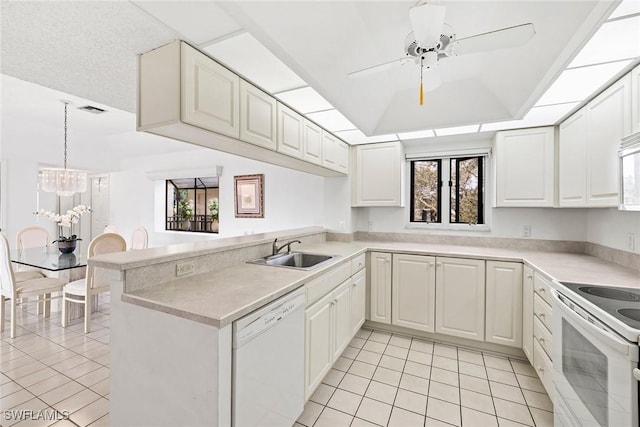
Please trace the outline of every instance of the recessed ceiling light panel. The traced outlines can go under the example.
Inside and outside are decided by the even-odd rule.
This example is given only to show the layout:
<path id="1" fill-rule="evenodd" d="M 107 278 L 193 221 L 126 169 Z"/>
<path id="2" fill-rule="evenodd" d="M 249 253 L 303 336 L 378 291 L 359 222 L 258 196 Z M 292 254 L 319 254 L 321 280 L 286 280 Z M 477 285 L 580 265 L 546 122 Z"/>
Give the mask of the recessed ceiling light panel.
<path id="1" fill-rule="evenodd" d="M 399 137 L 395 134 L 381 135 L 377 135 L 369 137 L 365 136 L 360 130 L 354 129 L 356 130 L 350 130 L 335 132 L 335 135 L 351 145 L 356 145 L 360 144 L 373 143 L 397 141 Z"/>
<path id="2" fill-rule="evenodd" d="M 573 68 L 583 66 L 633 58 L 640 56 L 640 16 L 633 17 L 604 23 L 574 59 L 567 68 Z"/>
<path id="3" fill-rule="evenodd" d="M 480 125 L 476 124 L 477 125 L 471 125 L 455 127 L 443 128 L 434 130 L 436 136 L 445 136 L 463 134 L 474 133 L 478 132 Z"/>
<path id="4" fill-rule="evenodd" d="M 481 128 L 481 132 L 513 129 L 543 126 L 553 125 L 561 118 L 579 104 L 579 102 L 570 103 L 537 107 L 533 107 L 522 120 L 516 120 L 492 123 L 483 124 Z"/>
<path id="5" fill-rule="evenodd" d="M 283 102 L 287 104 L 302 114 L 304 114 L 332 109 L 335 108 L 311 87 L 303 87 L 305 88 L 296 89 L 278 93 L 274 95 Z"/>
<path id="6" fill-rule="evenodd" d="M 336 109 L 308 114 L 307 117 L 326 129 L 333 132 L 356 129 L 356 126 L 337 110 Z"/>
<path id="7" fill-rule="evenodd" d="M 435 134 L 433 130 L 422 130 L 418 131 L 401 133 L 397 133 L 400 140 L 407 140 L 425 138 L 435 137 Z"/>

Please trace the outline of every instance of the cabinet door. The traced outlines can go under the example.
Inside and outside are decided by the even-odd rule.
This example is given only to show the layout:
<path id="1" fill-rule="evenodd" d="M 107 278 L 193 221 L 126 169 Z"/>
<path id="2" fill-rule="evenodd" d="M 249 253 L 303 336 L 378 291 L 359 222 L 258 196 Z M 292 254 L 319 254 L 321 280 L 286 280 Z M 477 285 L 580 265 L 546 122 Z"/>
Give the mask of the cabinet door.
<path id="1" fill-rule="evenodd" d="M 304 120 L 303 139 L 304 144 L 303 145 L 304 151 L 303 155 L 305 160 L 312 163 L 318 164 L 322 164 L 322 145 L 323 141 L 322 136 L 324 130 L 309 120 Z"/>
<path id="2" fill-rule="evenodd" d="M 618 152 L 622 138 L 630 133 L 631 129 L 630 96 L 630 75 L 626 75 L 602 93 L 587 105 L 587 117 L 589 125 L 587 136 L 587 206 L 602 207 L 614 207 L 619 205 L 619 165 Z"/>
<path id="3" fill-rule="evenodd" d="M 631 71 L 631 112 L 632 116 L 631 125 L 631 132 L 633 133 L 640 132 L 640 64 Z"/>
<path id="4" fill-rule="evenodd" d="M 486 261 L 486 322 L 485 341 L 518 348 L 522 348 L 523 300 L 522 293 L 523 280 L 521 263 L 509 262 Z"/>
<path id="5" fill-rule="evenodd" d="M 247 142 L 273 150 L 276 150 L 276 117 L 277 101 L 273 98 L 259 89 L 244 80 L 240 80 L 240 140 Z"/>
<path id="6" fill-rule="evenodd" d="M 306 398 L 310 397 L 311 393 L 315 390 L 331 367 L 333 362 L 333 351 L 332 347 L 333 335 L 332 328 L 333 324 L 332 319 L 332 312 L 334 296 L 331 293 L 305 310 L 305 384 Z"/>
<path id="7" fill-rule="evenodd" d="M 400 141 L 387 143 L 358 145 L 355 150 L 355 168 L 352 172 L 352 206 L 356 207 L 365 206 L 403 206 L 402 166 L 404 161 L 402 157 L 402 147 Z"/>
<path id="8" fill-rule="evenodd" d="M 533 270 L 529 267 L 525 266 L 523 269 L 523 289 L 522 312 L 522 332 L 523 338 L 522 345 L 522 349 L 529 361 L 529 362 L 533 364 Z"/>
<path id="9" fill-rule="evenodd" d="M 370 277 L 370 320 L 382 323 L 391 324 L 391 318 L 391 253 L 370 252 L 370 264 L 371 268 Z"/>
<path id="10" fill-rule="evenodd" d="M 304 119 L 300 114 L 278 102 L 277 107 L 278 132 L 277 135 L 277 151 L 290 156 L 298 158 L 303 158 L 303 131 Z"/>
<path id="11" fill-rule="evenodd" d="M 239 139 L 239 77 L 207 56 L 182 42 L 182 100 L 181 105 L 182 121 L 198 127 Z"/>
<path id="12" fill-rule="evenodd" d="M 322 147 L 323 151 L 322 164 L 323 166 L 336 171 L 347 174 L 349 170 L 349 146 L 328 132 L 323 130 L 322 135 Z"/>
<path id="13" fill-rule="evenodd" d="M 392 324 L 429 332 L 435 332 L 435 257 L 401 254 L 393 254 L 392 283 Z"/>
<path id="14" fill-rule="evenodd" d="M 485 300 L 485 262 L 480 260 L 449 258 L 437 257 L 436 264 L 436 332 L 448 335 L 456 336 L 479 341 L 484 341 Z"/>
<path id="15" fill-rule="evenodd" d="M 365 270 L 361 270 L 352 277 L 351 308 L 351 336 L 354 336 L 358 331 L 364 322 L 365 318 L 366 290 L 366 274 Z"/>
<path id="16" fill-rule="evenodd" d="M 553 207 L 555 199 L 555 166 L 554 162 L 555 150 L 554 127 L 549 127 L 500 132 L 496 133 L 495 153 L 496 169 L 496 206 L 501 207 Z"/>
<path id="17" fill-rule="evenodd" d="M 559 164 L 558 168 L 559 178 L 559 206 L 564 207 L 586 207 L 586 188 L 587 166 L 586 160 L 587 152 L 587 123 L 586 110 L 582 109 L 561 124 L 559 128 Z"/>
<path id="18" fill-rule="evenodd" d="M 333 293 L 334 328 L 335 328 L 333 347 L 333 360 L 336 360 L 349 343 L 352 337 L 351 333 L 352 329 L 351 324 L 351 280 L 349 279 L 339 286 Z"/>

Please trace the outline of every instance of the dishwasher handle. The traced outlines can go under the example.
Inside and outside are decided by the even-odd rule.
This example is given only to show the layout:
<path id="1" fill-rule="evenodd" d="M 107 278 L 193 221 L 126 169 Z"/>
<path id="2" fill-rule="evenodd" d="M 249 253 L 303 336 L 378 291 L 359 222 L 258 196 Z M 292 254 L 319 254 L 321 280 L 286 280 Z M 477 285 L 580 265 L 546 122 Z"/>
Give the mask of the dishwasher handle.
<path id="1" fill-rule="evenodd" d="M 237 323 L 233 339 L 233 346 L 237 348 L 241 347 L 266 331 L 276 326 L 297 311 L 304 308 L 305 304 L 305 297 L 304 293 L 299 293 L 292 297 L 283 297 L 262 310 L 257 316 L 248 323 L 241 326 Z"/>

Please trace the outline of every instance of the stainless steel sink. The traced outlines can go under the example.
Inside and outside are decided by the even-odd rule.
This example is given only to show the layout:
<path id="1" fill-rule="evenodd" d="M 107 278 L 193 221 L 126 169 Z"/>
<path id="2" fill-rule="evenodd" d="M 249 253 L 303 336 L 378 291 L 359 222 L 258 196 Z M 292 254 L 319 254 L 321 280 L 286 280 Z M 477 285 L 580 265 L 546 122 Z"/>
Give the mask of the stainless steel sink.
<path id="1" fill-rule="evenodd" d="M 285 254 L 279 254 L 249 261 L 249 263 L 261 265 L 266 265 L 280 267 L 285 267 L 306 270 L 310 270 L 318 267 L 322 264 L 336 258 L 336 256 L 296 252 Z"/>

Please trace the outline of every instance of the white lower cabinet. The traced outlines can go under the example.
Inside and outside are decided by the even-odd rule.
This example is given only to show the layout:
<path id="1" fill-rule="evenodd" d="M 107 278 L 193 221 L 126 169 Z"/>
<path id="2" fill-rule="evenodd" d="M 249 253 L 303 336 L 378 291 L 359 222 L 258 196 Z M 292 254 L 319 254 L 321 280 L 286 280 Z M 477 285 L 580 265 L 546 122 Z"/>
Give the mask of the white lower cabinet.
<path id="1" fill-rule="evenodd" d="M 309 398 L 347 346 L 364 321 L 366 290 L 366 279 L 365 270 L 361 269 L 351 276 L 352 263 L 348 262 L 338 266 L 325 274 L 312 280 L 306 284 L 307 307 L 305 311 L 305 399 Z M 360 261 L 360 263 L 364 268 L 364 262 Z"/>
<path id="2" fill-rule="evenodd" d="M 480 260 L 438 257 L 436 265 L 436 307 L 435 332 L 484 342 L 485 334 L 485 260 Z"/>
<path id="3" fill-rule="evenodd" d="M 351 306 L 351 334 L 352 336 L 356 334 L 364 322 L 365 318 L 366 298 L 366 272 L 363 268 L 352 277 Z"/>
<path id="4" fill-rule="evenodd" d="M 526 266 L 523 268 L 522 317 L 522 349 L 529 361 L 529 362 L 533 364 L 533 271 L 530 267 Z"/>
<path id="5" fill-rule="evenodd" d="M 392 277 L 392 295 L 391 324 L 428 332 L 435 332 L 435 257 L 403 254 L 393 254 Z"/>
<path id="6" fill-rule="evenodd" d="M 305 316 L 305 389 L 306 393 L 305 398 L 308 398 L 312 392 L 321 382 L 324 377 L 331 367 L 333 362 L 332 339 L 333 335 L 332 331 L 333 303 L 334 295 L 331 293 L 305 310 Z"/>
<path id="7" fill-rule="evenodd" d="M 522 310 L 523 300 L 522 295 L 523 287 L 522 264 L 517 262 L 486 261 L 486 307 L 485 341 L 512 347 L 522 348 Z"/>
<path id="8" fill-rule="evenodd" d="M 333 292 L 334 330 L 335 331 L 332 345 L 333 351 L 333 358 L 334 362 L 339 357 L 350 341 L 352 337 L 351 318 L 351 279 L 348 279 Z"/>
<path id="9" fill-rule="evenodd" d="M 369 319 L 373 321 L 387 324 L 391 324 L 391 292 L 392 266 L 391 262 L 392 256 L 390 253 L 375 252 L 370 252 L 370 312 Z"/>

